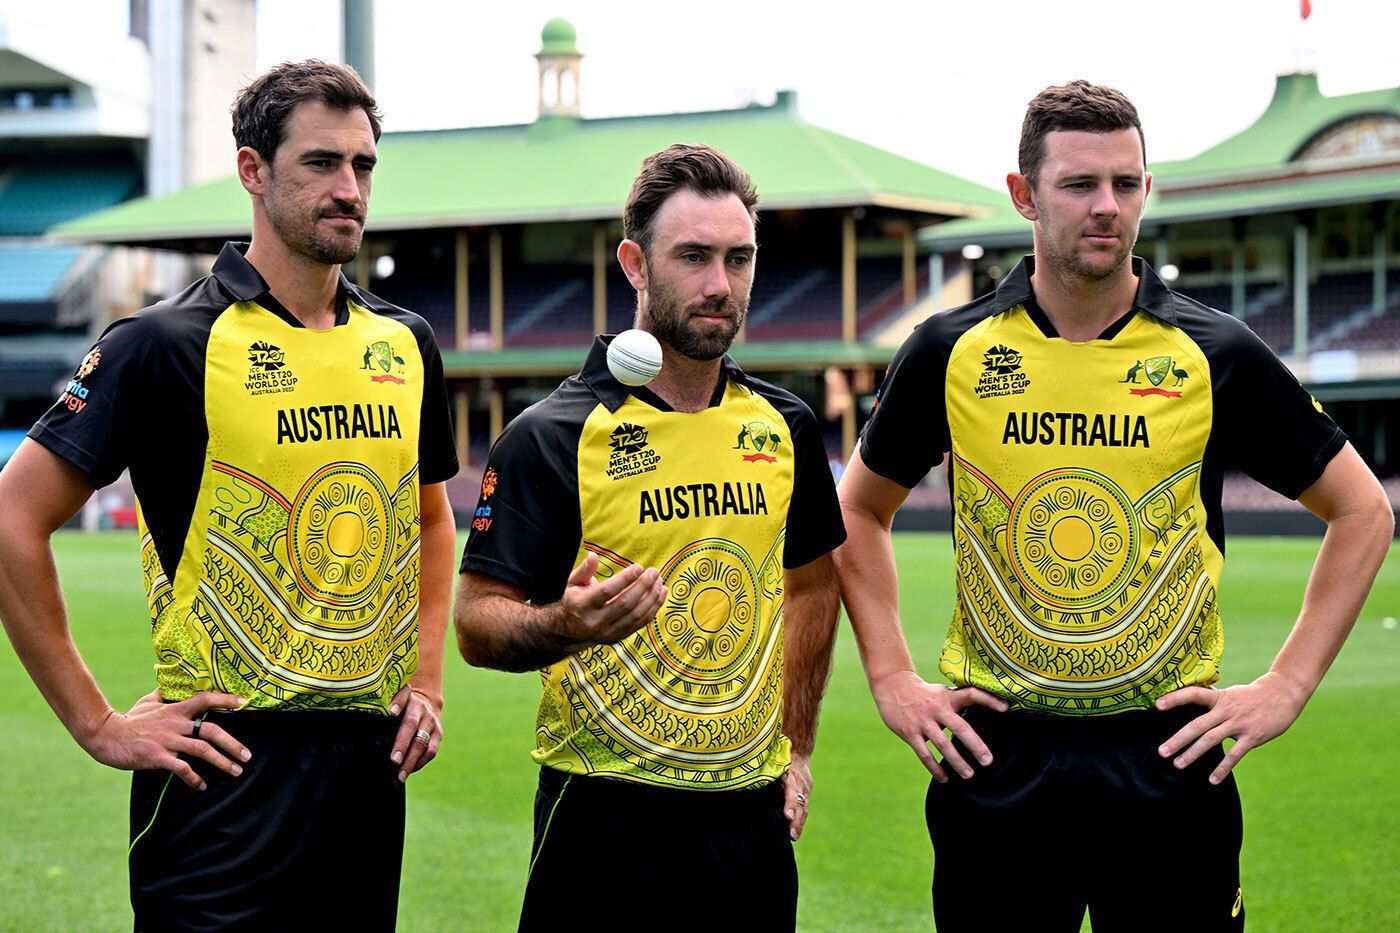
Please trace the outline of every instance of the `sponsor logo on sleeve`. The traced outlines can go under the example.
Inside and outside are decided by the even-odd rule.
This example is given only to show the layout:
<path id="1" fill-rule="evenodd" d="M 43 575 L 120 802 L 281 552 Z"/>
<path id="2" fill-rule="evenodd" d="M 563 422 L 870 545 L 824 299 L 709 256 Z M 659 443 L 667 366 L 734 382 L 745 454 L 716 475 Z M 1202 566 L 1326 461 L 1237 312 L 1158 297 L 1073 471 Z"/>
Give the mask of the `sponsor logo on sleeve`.
<path id="1" fill-rule="evenodd" d="M 1173 388 L 1182 386 L 1189 377 L 1189 373 L 1174 364 L 1172 357 L 1164 355 L 1136 361 L 1128 371 L 1121 383 L 1139 384 L 1139 375 L 1145 375 L 1150 385 L 1139 388 L 1129 389 L 1130 394 L 1141 397 L 1152 395 L 1170 398 L 1180 398 L 1183 391 L 1172 391 L 1161 387 L 1169 378 Z"/>
<path id="2" fill-rule="evenodd" d="M 285 352 L 280 348 L 265 341 L 251 343 L 248 356 L 250 367 L 244 387 L 251 396 L 286 393 L 294 390 L 298 380 L 287 364 Z"/>
<path id="3" fill-rule="evenodd" d="M 90 388 L 84 385 L 83 380 L 89 377 L 99 366 L 102 356 L 100 347 L 94 347 L 88 353 L 76 369 L 74 378 L 70 380 L 58 399 L 58 403 L 75 413 L 81 412 L 86 406 Z"/>
<path id="4" fill-rule="evenodd" d="M 371 372 L 370 381 L 376 383 L 393 383 L 399 385 L 406 384 L 402 374 L 405 372 L 405 361 L 387 341 L 377 341 L 365 347 L 361 369 Z"/>
<path id="5" fill-rule="evenodd" d="M 488 468 L 483 477 L 481 487 L 481 497 L 473 519 L 471 527 L 478 532 L 485 532 L 489 530 L 492 524 L 492 508 L 488 503 L 497 488 L 498 480 L 498 475 L 494 468 Z"/>
<path id="6" fill-rule="evenodd" d="M 752 421 L 741 425 L 734 450 L 750 450 L 754 452 L 741 455 L 745 462 L 777 462 L 777 457 L 773 455 L 778 449 L 782 439 L 772 426 L 762 421 Z"/>
<path id="7" fill-rule="evenodd" d="M 614 481 L 653 472 L 658 468 L 661 457 L 648 443 L 648 431 L 645 426 L 624 422 L 613 429 L 609 436 L 610 453 L 606 474 Z"/>
<path id="8" fill-rule="evenodd" d="M 983 361 L 984 369 L 974 387 L 974 394 L 980 399 L 1003 397 L 1024 394 L 1030 385 L 1030 378 L 1022 369 L 1022 357 L 1019 352 L 1004 345 L 995 345 L 985 350 Z"/>

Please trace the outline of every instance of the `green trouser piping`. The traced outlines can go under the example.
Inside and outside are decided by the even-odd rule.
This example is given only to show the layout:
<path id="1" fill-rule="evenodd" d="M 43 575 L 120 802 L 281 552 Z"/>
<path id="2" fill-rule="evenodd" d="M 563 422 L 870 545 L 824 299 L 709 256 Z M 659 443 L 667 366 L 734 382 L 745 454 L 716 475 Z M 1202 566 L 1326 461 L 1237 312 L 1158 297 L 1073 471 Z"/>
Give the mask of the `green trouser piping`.
<path id="1" fill-rule="evenodd" d="M 536 864 L 543 850 L 552 821 L 559 805 L 573 776 L 569 774 L 561 787 L 559 795 L 550 810 L 539 844 L 531 861 L 527 877 L 527 882 L 532 875 Z"/>

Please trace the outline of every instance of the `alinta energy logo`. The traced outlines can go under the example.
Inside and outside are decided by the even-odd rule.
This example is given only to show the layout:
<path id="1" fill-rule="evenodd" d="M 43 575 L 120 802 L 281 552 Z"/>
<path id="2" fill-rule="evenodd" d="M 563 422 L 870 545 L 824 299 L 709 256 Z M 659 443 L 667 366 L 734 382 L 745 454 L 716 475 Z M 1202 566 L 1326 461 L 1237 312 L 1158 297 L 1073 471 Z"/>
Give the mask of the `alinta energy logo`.
<path id="1" fill-rule="evenodd" d="M 975 397 L 982 399 L 1020 395 L 1025 393 L 1030 384 L 1030 378 L 1022 369 L 1022 357 L 1019 352 L 1004 345 L 999 344 L 988 348 L 983 355 L 983 370 L 974 389 Z"/>
<path id="2" fill-rule="evenodd" d="M 610 453 L 606 473 L 614 481 L 656 471 L 661 458 L 659 454 L 648 446 L 648 431 L 645 426 L 624 422 L 616 426 L 609 436 Z"/>
<path id="3" fill-rule="evenodd" d="M 778 457 L 771 455 L 777 451 L 781 442 L 781 438 L 772 426 L 762 421 L 751 421 L 741 426 L 734 450 L 750 450 L 754 452 L 742 455 L 742 459 L 747 462 L 776 462 Z"/>
<path id="4" fill-rule="evenodd" d="M 83 381 L 94 372 L 100 363 L 102 357 L 100 347 L 94 347 L 84 358 L 75 372 L 74 378 L 70 380 L 58 399 L 58 403 L 75 413 L 81 412 L 86 406 L 90 388 L 84 385 Z"/>
<path id="5" fill-rule="evenodd" d="M 251 396 L 286 393 L 294 390 L 298 380 L 287 365 L 285 351 L 265 341 L 251 343 L 248 352 L 250 367 L 245 383 L 245 388 Z"/>
<path id="6" fill-rule="evenodd" d="M 494 468 L 488 468 L 483 477 L 481 485 L 481 498 L 471 526 L 476 532 L 485 532 L 489 530 L 492 524 L 492 508 L 488 503 L 496 490 L 499 477 Z"/>
<path id="7" fill-rule="evenodd" d="M 1155 395 L 1170 398 L 1180 398 L 1183 391 L 1172 391 L 1160 387 L 1171 377 L 1173 387 L 1181 387 L 1189 377 L 1189 373 L 1174 364 L 1172 357 L 1164 355 L 1136 361 L 1119 383 L 1138 384 L 1140 374 L 1144 374 L 1151 386 L 1129 389 L 1130 394 L 1141 397 Z"/>
<path id="8" fill-rule="evenodd" d="M 371 376 L 371 382 L 378 383 L 388 382 L 400 385 L 406 384 L 401 374 L 405 371 L 405 360 L 394 352 L 394 348 L 386 341 L 376 341 L 366 347 L 363 357 L 361 369 L 374 372 L 377 368 L 380 372 Z M 394 375 L 395 368 L 400 375 Z"/>

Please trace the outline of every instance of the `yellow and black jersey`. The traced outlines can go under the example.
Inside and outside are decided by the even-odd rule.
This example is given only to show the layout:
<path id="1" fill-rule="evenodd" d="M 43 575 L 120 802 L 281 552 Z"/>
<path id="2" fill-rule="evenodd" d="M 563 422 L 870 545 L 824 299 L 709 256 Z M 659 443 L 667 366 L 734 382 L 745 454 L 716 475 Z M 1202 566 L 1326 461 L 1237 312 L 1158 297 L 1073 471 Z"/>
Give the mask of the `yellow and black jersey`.
<path id="1" fill-rule="evenodd" d="M 335 328 L 309 331 L 277 301 L 238 247 L 226 245 L 209 275 L 178 295 L 112 324 L 86 357 L 54 406 L 28 435 L 82 471 L 99 488 L 129 468 L 140 514 L 141 557 L 152 618 L 158 688 L 171 701 L 210 689 L 247 697 L 251 708 L 357 708 L 381 711 L 416 667 L 419 590 L 419 485 L 445 481 L 457 468 L 441 360 L 430 327 L 418 316 L 383 302 L 341 278 Z"/>
<path id="2" fill-rule="evenodd" d="M 670 593 L 653 622 L 614 646 L 595 646 L 545 668 L 533 758 L 545 767 L 657 784 L 720 790 L 771 781 L 787 769 L 790 745 L 781 732 L 784 569 L 801 566 L 836 548 L 846 535 L 818 427 L 808 406 L 784 390 L 745 375 L 727 356 L 709 408 L 697 413 L 677 413 L 648 389 L 623 387 L 607 371 L 607 338 L 598 338 L 583 370 L 511 423 L 492 449 L 461 569 L 509 582 L 538 605 L 559 600 L 571 570 L 590 552 L 598 555 L 600 579 L 635 563 L 659 569 Z"/>
<path id="3" fill-rule="evenodd" d="M 1217 598 L 1225 548 L 1220 503 L 1223 471 L 1239 470 L 1293 499 L 1313 483 L 1347 439 L 1278 359 L 1243 323 L 1167 289 L 1147 264 L 1133 259 L 1140 282 L 1134 309 L 1098 338 L 1081 344 L 1063 340 L 1034 301 L 1028 257 L 988 297 L 931 317 L 917 328 L 892 361 L 861 443 L 862 459 L 873 471 L 911 488 L 948 452 L 957 586 L 956 606 L 940 668 L 954 684 L 978 686 L 1027 708 L 1066 714 L 1095 714 L 1149 706 L 1156 697 L 1180 687 L 1215 683 L 1224 640 Z"/>

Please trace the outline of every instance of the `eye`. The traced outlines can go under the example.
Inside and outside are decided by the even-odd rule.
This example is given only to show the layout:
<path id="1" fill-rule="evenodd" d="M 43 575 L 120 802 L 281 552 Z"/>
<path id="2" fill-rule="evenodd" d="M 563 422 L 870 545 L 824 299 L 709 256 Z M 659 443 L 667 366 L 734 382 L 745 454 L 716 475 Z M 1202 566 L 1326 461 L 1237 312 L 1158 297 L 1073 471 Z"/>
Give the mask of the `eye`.
<path id="1" fill-rule="evenodd" d="M 748 266 L 752 262 L 752 257 L 746 254 L 736 254 L 731 257 L 731 263 L 737 266 L 742 267 Z"/>
<path id="2" fill-rule="evenodd" d="M 704 258 L 702 255 L 696 252 L 683 253 L 681 257 L 682 261 L 687 263 L 694 264 L 703 262 Z"/>

